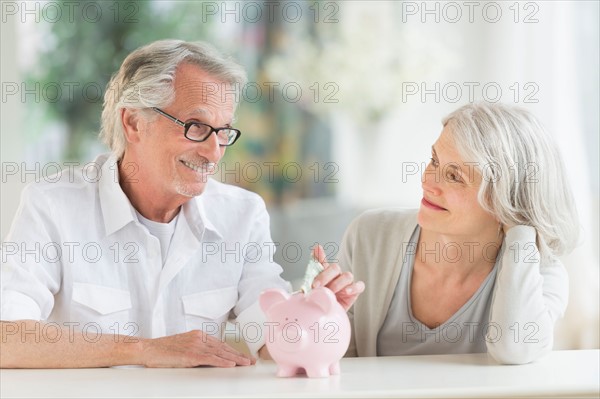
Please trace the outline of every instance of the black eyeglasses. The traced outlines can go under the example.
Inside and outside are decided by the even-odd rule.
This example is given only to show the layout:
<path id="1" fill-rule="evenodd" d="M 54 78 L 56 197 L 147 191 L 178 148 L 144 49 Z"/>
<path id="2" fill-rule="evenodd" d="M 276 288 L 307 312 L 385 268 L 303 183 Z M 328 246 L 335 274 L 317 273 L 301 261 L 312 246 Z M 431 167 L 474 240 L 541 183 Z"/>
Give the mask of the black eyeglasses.
<path id="1" fill-rule="evenodd" d="M 241 134 L 240 130 L 228 127 L 215 128 L 207 124 L 198 122 L 184 122 L 178 119 L 156 107 L 152 107 L 153 110 L 164 116 L 184 128 L 184 136 L 191 141 L 202 142 L 208 139 L 213 132 L 216 134 L 220 146 L 230 146 L 235 143 Z"/>

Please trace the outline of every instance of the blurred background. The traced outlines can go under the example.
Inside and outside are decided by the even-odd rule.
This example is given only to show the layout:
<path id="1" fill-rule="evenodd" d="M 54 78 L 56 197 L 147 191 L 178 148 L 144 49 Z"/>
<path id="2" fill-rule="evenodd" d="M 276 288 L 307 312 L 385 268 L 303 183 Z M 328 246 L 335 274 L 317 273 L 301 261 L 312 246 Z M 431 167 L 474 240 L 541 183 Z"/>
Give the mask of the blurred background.
<path id="1" fill-rule="evenodd" d="M 576 198 L 583 229 L 583 243 L 563 260 L 570 272 L 571 296 L 568 310 L 557 331 L 556 349 L 598 347 L 599 189 L 599 3 L 595 1 L 521 1 L 507 2 L 317 1 L 214 1 L 147 1 L 2 1 L 1 62 L 2 99 L 0 112 L 2 172 L 1 234 L 5 238 L 25 183 L 43 179 L 74 163 L 82 165 L 108 150 L 97 139 L 105 85 L 129 52 L 156 39 L 206 40 L 238 60 L 248 70 L 249 82 L 242 90 L 236 125 L 244 134 L 227 153 L 215 178 L 261 194 L 270 210 L 273 240 L 279 244 L 275 259 L 284 267 L 284 277 L 296 284 L 303 274 L 313 243 L 321 242 L 330 258 L 335 258 L 344 229 L 355 216 L 369 208 L 391 206 L 418 208 L 421 196 L 420 175 L 430 155 L 430 147 L 440 133 L 442 117 L 465 103 L 481 100 L 519 105 L 535 112 L 560 145 Z"/>

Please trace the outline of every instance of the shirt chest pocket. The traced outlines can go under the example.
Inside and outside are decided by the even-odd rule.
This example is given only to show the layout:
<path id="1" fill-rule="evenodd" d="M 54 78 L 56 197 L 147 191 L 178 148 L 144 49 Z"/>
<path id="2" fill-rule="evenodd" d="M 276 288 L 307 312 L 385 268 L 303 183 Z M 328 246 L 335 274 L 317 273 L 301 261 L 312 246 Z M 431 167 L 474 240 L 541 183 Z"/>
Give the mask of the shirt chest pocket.
<path id="1" fill-rule="evenodd" d="M 74 303 L 71 309 L 71 316 L 73 321 L 84 323 L 80 328 L 90 328 L 99 326 L 103 332 L 112 333 L 122 333 L 132 327 L 128 324 L 131 320 L 130 312 L 132 307 L 131 297 L 129 291 L 94 284 L 84 283 L 73 283 L 73 290 L 72 299 Z"/>
<path id="2" fill-rule="evenodd" d="M 209 334 L 219 336 L 223 326 L 221 324 L 227 320 L 230 312 L 236 304 L 238 297 L 237 287 L 234 286 L 196 293 L 184 296 L 181 298 L 185 315 L 187 330 L 201 330 Z"/>

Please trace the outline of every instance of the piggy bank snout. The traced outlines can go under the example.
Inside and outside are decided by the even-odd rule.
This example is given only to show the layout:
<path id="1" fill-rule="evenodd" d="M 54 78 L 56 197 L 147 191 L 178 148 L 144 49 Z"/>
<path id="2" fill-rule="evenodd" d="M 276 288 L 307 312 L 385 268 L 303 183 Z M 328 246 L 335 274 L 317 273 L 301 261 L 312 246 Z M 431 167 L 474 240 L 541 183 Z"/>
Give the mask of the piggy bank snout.
<path id="1" fill-rule="evenodd" d="M 271 304 L 271 306 L 264 306 L 269 324 L 274 327 L 270 332 L 270 341 L 282 350 L 289 351 L 297 351 L 301 349 L 310 347 L 314 344 L 334 344 L 339 342 L 343 345 L 346 335 L 349 335 L 349 322 L 345 311 L 337 302 L 335 295 L 328 288 L 320 287 L 307 294 L 299 293 L 286 297 L 275 291 L 267 292 L 260 297 L 266 305 Z"/>
<path id="2" fill-rule="evenodd" d="M 288 323 L 283 323 L 275 329 L 275 336 L 273 342 L 281 351 L 291 353 L 301 351 L 308 346 L 309 339 L 308 338 L 308 331 L 296 322 L 290 322 Z"/>

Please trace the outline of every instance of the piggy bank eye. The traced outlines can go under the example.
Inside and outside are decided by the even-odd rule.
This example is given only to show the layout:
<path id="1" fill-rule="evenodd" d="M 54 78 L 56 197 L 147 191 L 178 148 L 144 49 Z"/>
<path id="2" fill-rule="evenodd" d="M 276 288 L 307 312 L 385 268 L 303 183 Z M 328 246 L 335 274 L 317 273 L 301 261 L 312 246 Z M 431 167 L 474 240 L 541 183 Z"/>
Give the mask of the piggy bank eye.
<path id="1" fill-rule="evenodd" d="M 285 320 L 288 321 L 288 318 L 286 316 Z"/>
<path id="2" fill-rule="evenodd" d="M 298 322 L 298 319 L 296 317 L 295 320 L 294 318 L 295 322 Z"/>

